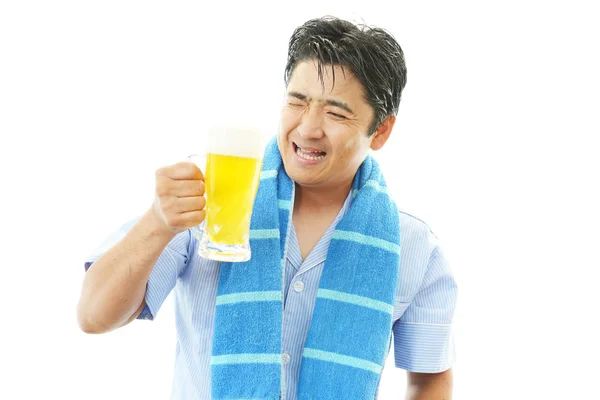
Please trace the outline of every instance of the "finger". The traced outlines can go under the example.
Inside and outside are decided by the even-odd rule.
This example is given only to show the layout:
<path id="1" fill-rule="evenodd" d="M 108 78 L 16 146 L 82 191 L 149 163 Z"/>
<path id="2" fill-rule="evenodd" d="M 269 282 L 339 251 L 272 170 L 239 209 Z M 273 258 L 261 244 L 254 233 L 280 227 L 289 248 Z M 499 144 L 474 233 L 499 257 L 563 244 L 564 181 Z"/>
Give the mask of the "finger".
<path id="1" fill-rule="evenodd" d="M 198 211 L 203 210 L 206 204 L 206 199 L 202 196 L 196 196 L 194 197 L 186 197 L 177 199 L 176 204 L 176 208 L 178 213 L 186 213 L 194 211 Z"/>
<path id="2" fill-rule="evenodd" d="M 169 166 L 161 168 L 156 172 L 157 177 L 164 176 L 174 180 L 203 180 L 204 176 L 202 172 L 199 167 L 195 164 L 191 162 L 181 162 L 176 164 Z"/>
<path id="3" fill-rule="evenodd" d="M 188 227 L 191 227 L 199 225 L 204 221 L 206 214 L 205 210 L 201 210 L 199 211 L 195 211 L 187 212 L 180 214 L 179 215 L 182 221 L 184 221 L 184 225 Z"/>
<path id="4" fill-rule="evenodd" d="M 200 180 L 169 180 L 166 184 L 168 185 L 168 189 L 170 194 L 178 197 L 186 197 L 203 196 L 205 193 L 205 185 L 204 181 Z"/>

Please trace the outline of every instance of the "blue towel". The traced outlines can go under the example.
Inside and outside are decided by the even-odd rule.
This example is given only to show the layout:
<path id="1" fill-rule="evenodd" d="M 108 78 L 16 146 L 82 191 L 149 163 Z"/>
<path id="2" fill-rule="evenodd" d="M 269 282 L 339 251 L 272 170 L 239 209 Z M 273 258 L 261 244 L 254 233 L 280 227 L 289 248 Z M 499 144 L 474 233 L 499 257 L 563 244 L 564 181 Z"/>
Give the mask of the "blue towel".
<path id="1" fill-rule="evenodd" d="M 391 339 L 392 315 L 399 268 L 400 230 L 397 207 L 387 192 L 385 181 L 375 160 L 369 155 L 356 174 L 352 187 L 354 199 L 348 212 L 338 224 L 332 238 L 320 282 L 312 320 L 303 352 L 298 385 L 298 399 L 325 400 L 333 399 L 374 400 Z M 280 395 L 282 367 L 282 342 L 283 288 L 286 248 L 293 208 L 294 183 L 285 172 L 275 137 L 267 146 L 251 221 L 250 242 L 252 254 L 250 261 L 239 263 L 221 263 L 217 293 L 211 366 L 211 399 L 278 400 Z"/>

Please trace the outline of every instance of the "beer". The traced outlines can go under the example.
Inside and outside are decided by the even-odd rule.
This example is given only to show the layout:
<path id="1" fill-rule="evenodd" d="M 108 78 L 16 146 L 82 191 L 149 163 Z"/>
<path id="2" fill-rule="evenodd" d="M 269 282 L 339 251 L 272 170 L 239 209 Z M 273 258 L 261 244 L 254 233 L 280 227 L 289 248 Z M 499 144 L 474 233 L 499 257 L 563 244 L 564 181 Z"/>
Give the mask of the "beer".
<path id="1" fill-rule="evenodd" d="M 210 130 L 207 142 L 206 163 L 204 167 L 206 199 L 206 217 L 202 226 L 192 228 L 192 232 L 200 242 L 198 251 L 201 256 L 215 260 L 236 262 L 249 260 L 251 254 L 249 240 L 250 224 L 255 195 L 257 191 L 262 164 L 263 148 L 260 132 L 252 128 L 240 126 L 223 126 Z"/>
<path id="2" fill-rule="evenodd" d="M 205 184 L 207 198 L 205 231 L 210 241 L 218 244 L 241 245 L 248 242 L 249 231 L 253 202 L 258 186 L 258 179 L 261 167 L 261 159 L 209 153 L 207 157 Z"/>

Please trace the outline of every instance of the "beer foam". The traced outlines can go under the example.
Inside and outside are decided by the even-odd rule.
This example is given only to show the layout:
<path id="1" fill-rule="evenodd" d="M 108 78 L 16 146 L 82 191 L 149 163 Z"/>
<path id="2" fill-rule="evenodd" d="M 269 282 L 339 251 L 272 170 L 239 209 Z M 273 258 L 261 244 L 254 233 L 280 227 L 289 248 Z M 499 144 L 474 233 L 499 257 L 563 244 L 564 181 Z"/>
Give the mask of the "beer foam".
<path id="1" fill-rule="evenodd" d="M 261 131 L 255 127 L 247 125 L 219 125 L 211 128 L 208 133 L 207 148 L 208 153 L 249 158 L 263 158 L 264 145 Z"/>

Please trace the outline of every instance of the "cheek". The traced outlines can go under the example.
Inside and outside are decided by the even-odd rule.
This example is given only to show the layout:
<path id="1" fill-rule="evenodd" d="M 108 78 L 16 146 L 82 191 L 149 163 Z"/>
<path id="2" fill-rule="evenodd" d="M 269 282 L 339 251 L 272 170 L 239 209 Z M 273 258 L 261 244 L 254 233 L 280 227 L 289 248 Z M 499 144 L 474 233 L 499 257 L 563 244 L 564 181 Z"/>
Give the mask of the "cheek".
<path id="1" fill-rule="evenodd" d="M 341 153 L 345 160 L 353 157 L 357 151 L 358 147 L 358 144 L 356 140 L 352 139 L 348 139 L 346 140 L 345 140 L 341 149 Z"/>
<path id="2" fill-rule="evenodd" d="M 289 126 L 289 122 L 286 119 L 282 112 L 279 123 L 279 128 L 278 135 L 280 143 L 283 144 L 287 141 L 287 138 L 290 130 Z"/>
<path id="3" fill-rule="evenodd" d="M 285 128 L 287 119 L 286 120 L 285 110 L 283 110 L 280 112 L 280 116 L 279 125 L 280 132 L 281 134 L 284 129 Z"/>
<path id="4" fill-rule="evenodd" d="M 362 152 L 363 154 L 361 143 L 361 141 L 355 138 L 348 138 L 341 143 L 340 142 L 338 161 L 339 163 L 344 165 L 348 168 L 354 169 L 363 157 Z"/>
<path id="5" fill-rule="evenodd" d="M 283 108 L 280 114 L 280 126 L 286 130 L 290 130 L 298 125 L 299 118 L 298 114 L 300 113 L 294 111 L 287 108 Z"/>

